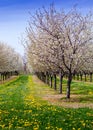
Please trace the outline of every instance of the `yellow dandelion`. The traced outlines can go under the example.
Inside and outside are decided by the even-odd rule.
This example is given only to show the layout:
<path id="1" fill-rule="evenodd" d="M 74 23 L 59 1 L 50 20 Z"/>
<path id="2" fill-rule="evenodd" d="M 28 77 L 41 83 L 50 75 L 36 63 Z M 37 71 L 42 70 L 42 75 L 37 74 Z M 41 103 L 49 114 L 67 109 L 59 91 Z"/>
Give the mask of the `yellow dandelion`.
<path id="1" fill-rule="evenodd" d="M 12 128 L 12 124 L 10 122 L 9 125 L 9 129 Z"/>
<path id="2" fill-rule="evenodd" d="M 78 130 L 81 130 L 81 128 L 78 128 Z"/>
<path id="3" fill-rule="evenodd" d="M 31 124 L 31 123 L 26 121 L 24 124 L 24 126 L 30 126 Z"/>
<path id="4" fill-rule="evenodd" d="M 2 112 L 3 111 L 0 111 L 0 115 Z"/>
<path id="5" fill-rule="evenodd" d="M 2 128 L 2 129 L 6 126 L 4 124 L 2 125 L 0 125 Z"/>
<path id="6" fill-rule="evenodd" d="M 89 95 L 92 95 L 93 93 L 93 91 L 92 93 L 90 90 Z"/>
<path id="7" fill-rule="evenodd" d="M 32 130 L 38 130 L 38 127 L 34 127 L 34 129 Z"/>
<path id="8" fill-rule="evenodd" d="M 86 124 L 84 123 L 82 123 L 82 125 L 84 128 Z"/>
<path id="9" fill-rule="evenodd" d="M 57 129 L 60 130 L 62 130 L 62 128 Z"/>

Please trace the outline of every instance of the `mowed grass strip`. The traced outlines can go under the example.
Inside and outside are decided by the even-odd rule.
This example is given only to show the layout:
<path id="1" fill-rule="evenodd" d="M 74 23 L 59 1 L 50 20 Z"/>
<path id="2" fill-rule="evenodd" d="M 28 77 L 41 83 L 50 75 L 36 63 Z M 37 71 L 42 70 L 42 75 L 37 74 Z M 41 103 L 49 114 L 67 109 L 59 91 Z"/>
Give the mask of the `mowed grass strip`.
<path id="1" fill-rule="evenodd" d="M 93 109 L 85 108 L 74 109 L 58 107 L 59 106 L 54 106 L 43 100 L 43 96 L 46 94 L 55 94 L 55 92 L 50 88 L 39 80 L 34 76 L 20 76 L 18 79 L 13 82 L 5 84 L 0 86 L 0 129 L 7 130 L 92 130 L 93 128 Z"/>

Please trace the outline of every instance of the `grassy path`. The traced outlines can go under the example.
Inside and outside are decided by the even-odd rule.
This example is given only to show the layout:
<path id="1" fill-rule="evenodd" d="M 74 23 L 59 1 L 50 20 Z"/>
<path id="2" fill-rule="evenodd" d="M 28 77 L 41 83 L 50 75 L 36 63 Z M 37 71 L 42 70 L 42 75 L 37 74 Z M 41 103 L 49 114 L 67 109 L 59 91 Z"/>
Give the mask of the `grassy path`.
<path id="1" fill-rule="evenodd" d="M 0 130 L 93 130 L 93 109 L 85 108 L 74 109 L 58 107 L 59 106 L 54 106 L 50 104 L 41 97 L 43 97 L 48 94 L 52 95 L 56 93 L 50 88 L 43 83 L 35 77 L 29 76 L 21 76 L 15 80 L 4 84 L 5 85 L 0 85 Z"/>

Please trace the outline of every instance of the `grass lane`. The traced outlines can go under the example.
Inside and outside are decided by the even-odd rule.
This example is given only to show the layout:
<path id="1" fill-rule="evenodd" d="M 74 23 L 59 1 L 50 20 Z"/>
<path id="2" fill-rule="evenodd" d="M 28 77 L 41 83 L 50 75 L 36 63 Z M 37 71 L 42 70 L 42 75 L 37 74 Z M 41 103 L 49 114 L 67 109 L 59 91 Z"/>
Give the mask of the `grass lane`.
<path id="1" fill-rule="evenodd" d="M 35 77 L 29 76 L 21 76 L 13 82 L 10 82 L 3 85 L 0 85 L 0 130 L 92 130 L 93 128 L 93 109 L 86 108 L 82 108 L 76 109 L 65 108 L 54 106 L 43 100 L 42 97 L 46 94 L 55 94 L 55 92 L 50 88 Z"/>

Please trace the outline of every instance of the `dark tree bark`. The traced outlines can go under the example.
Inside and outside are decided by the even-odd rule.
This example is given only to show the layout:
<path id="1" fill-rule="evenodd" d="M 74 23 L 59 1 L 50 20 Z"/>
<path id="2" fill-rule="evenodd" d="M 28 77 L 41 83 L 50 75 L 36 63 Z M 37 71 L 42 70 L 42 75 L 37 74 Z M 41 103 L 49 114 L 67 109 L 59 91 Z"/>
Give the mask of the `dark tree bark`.
<path id="1" fill-rule="evenodd" d="M 3 82 L 5 78 L 5 77 L 4 73 L 2 76 L 3 76 Z"/>
<path id="2" fill-rule="evenodd" d="M 54 74 L 54 90 L 58 89 L 57 88 L 56 79 L 56 74 Z"/>
<path id="3" fill-rule="evenodd" d="M 46 71 L 46 84 L 48 84 L 48 73 Z"/>
<path id="4" fill-rule="evenodd" d="M 82 81 L 83 74 L 81 72 L 80 75 L 80 80 Z"/>
<path id="5" fill-rule="evenodd" d="M 47 73 L 47 83 L 49 86 L 49 73 Z"/>
<path id="6" fill-rule="evenodd" d="M 10 78 L 10 72 L 8 72 L 8 78 Z"/>
<path id="7" fill-rule="evenodd" d="M 44 72 L 43 82 L 45 83 L 46 81 L 46 76 Z"/>
<path id="8" fill-rule="evenodd" d="M 72 73 L 70 71 L 68 75 L 67 88 L 67 99 L 70 99 L 70 90 L 72 79 Z"/>
<path id="9" fill-rule="evenodd" d="M 3 74 L 1 72 L 1 82 L 3 78 Z"/>
<path id="10" fill-rule="evenodd" d="M 87 73 L 84 73 L 85 77 L 85 83 L 87 81 L 86 74 Z"/>
<path id="11" fill-rule="evenodd" d="M 44 75 L 42 71 L 41 74 L 41 79 L 44 83 Z"/>
<path id="12" fill-rule="evenodd" d="M 90 82 L 92 82 L 92 73 L 90 73 Z"/>
<path id="13" fill-rule="evenodd" d="M 77 73 L 77 80 L 79 80 L 79 73 Z"/>
<path id="14" fill-rule="evenodd" d="M 49 84 L 49 74 L 50 73 L 46 72 L 46 82 L 45 80 L 46 84 L 50 85 Z"/>
<path id="15" fill-rule="evenodd" d="M 9 79 L 8 78 L 8 72 L 6 72 L 5 75 L 5 80 Z"/>
<path id="16" fill-rule="evenodd" d="M 1 72 L 0 74 L 0 82 L 1 80 Z"/>
<path id="17" fill-rule="evenodd" d="M 52 84 L 53 80 L 53 76 L 51 74 L 50 77 L 50 83 L 51 89 L 53 86 L 53 82 Z"/>
<path id="18" fill-rule="evenodd" d="M 59 92 L 61 95 L 62 93 L 62 83 L 64 74 L 63 76 L 62 72 L 60 72 L 60 84 L 59 89 L 60 87 Z"/>

